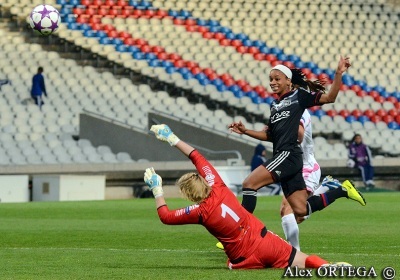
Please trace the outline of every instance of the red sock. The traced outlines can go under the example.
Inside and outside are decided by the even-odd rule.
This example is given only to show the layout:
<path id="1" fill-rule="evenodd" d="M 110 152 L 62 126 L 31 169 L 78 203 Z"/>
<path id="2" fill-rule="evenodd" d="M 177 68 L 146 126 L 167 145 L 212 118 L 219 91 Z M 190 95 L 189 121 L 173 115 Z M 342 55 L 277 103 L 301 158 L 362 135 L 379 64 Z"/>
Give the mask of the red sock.
<path id="1" fill-rule="evenodd" d="M 305 267 L 308 268 L 318 268 L 324 264 L 328 264 L 329 262 L 323 259 L 316 255 L 311 255 L 307 257 L 305 261 Z"/>

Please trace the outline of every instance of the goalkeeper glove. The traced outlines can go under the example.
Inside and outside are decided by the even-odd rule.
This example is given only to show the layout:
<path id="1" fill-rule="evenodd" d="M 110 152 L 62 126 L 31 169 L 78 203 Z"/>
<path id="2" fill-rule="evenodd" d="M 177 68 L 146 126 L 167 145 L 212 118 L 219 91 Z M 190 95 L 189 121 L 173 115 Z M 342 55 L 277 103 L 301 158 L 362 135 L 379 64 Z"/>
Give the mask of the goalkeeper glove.
<path id="1" fill-rule="evenodd" d="M 150 167 L 152 168 L 147 168 L 144 174 L 144 181 L 148 186 L 152 192 L 155 198 L 162 196 L 163 196 L 162 182 L 162 178 L 155 172 L 154 168 Z"/>
<path id="2" fill-rule="evenodd" d="M 172 131 L 167 125 L 163 124 L 159 125 L 152 125 L 150 130 L 155 133 L 155 134 L 157 138 L 158 139 L 162 141 L 168 142 L 171 146 L 175 146 L 180 140 Z"/>

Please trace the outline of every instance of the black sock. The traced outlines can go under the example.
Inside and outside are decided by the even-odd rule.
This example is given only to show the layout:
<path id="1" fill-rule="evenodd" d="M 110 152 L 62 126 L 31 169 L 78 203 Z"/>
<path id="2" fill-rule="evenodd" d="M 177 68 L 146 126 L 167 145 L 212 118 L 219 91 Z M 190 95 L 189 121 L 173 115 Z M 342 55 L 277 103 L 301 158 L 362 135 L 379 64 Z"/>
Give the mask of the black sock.
<path id="1" fill-rule="evenodd" d="M 337 198 L 343 197 L 347 197 L 347 192 L 342 190 L 342 188 L 338 188 L 327 192 L 320 195 L 312 196 L 307 200 L 308 207 L 307 208 L 308 213 L 306 214 L 308 215 L 314 212 L 319 211 L 323 209 L 334 202 Z"/>
<path id="2" fill-rule="evenodd" d="M 257 201 L 257 191 L 254 190 L 249 188 L 243 188 L 242 192 L 243 194 L 242 206 L 248 211 L 248 212 L 253 213 L 255 209 Z"/>

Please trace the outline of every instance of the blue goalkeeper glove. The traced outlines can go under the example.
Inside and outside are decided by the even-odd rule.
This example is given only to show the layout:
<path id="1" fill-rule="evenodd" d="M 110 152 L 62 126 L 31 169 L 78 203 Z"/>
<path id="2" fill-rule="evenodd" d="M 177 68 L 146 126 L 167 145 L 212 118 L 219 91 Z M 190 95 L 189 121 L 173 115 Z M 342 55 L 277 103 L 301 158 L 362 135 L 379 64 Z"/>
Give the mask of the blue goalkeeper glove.
<path id="1" fill-rule="evenodd" d="M 152 125 L 150 130 L 155 133 L 155 134 L 157 138 L 158 139 L 162 141 L 168 142 L 171 146 L 175 146 L 180 140 L 172 131 L 167 125 L 163 124 L 159 125 Z"/>
<path id="2" fill-rule="evenodd" d="M 162 182 L 162 178 L 156 173 L 153 167 L 149 168 L 147 168 L 144 174 L 144 181 L 148 186 L 153 193 L 154 197 L 156 198 L 162 196 L 163 196 Z"/>

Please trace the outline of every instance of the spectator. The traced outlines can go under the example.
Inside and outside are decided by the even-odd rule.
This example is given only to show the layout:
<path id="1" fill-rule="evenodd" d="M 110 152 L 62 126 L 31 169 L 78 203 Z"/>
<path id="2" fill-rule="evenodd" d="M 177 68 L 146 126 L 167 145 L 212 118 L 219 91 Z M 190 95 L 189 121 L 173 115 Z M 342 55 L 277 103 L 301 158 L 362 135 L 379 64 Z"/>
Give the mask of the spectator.
<path id="1" fill-rule="evenodd" d="M 349 159 L 348 166 L 360 169 L 362 178 L 364 183 L 367 190 L 371 188 L 375 187 L 373 179 L 374 173 L 374 169 L 371 162 L 372 156 L 369 147 L 362 142 L 362 138 L 360 134 L 355 134 L 353 137 L 351 142 L 349 146 Z"/>
<path id="2" fill-rule="evenodd" d="M 264 145 L 260 144 L 258 144 L 255 149 L 254 154 L 252 158 L 251 165 L 251 172 L 266 161 L 266 149 Z"/>
<path id="3" fill-rule="evenodd" d="M 42 94 L 44 94 L 47 98 L 47 94 L 45 86 L 44 78 L 42 74 L 43 72 L 43 67 L 39 67 L 37 72 L 38 73 L 33 76 L 32 83 L 31 96 L 33 99 L 36 105 L 38 105 L 41 109 L 41 107 L 44 103 L 43 101 Z"/>
<path id="4" fill-rule="evenodd" d="M 252 171 L 262 164 L 267 160 L 266 155 L 266 149 L 264 145 L 260 144 L 258 144 L 255 149 L 254 154 L 252 158 L 251 165 L 251 171 Z M 270 184 L 265 187 L 270 190 L 270 194 L 273 195 L 279 195 L 281 188 L 280 184 L 278 183 L 274 183 Z"/>

